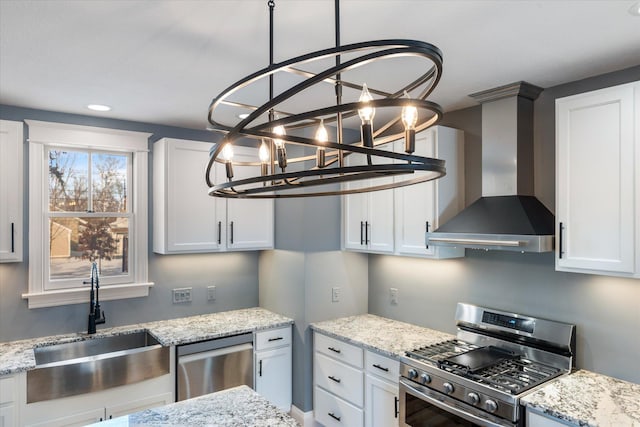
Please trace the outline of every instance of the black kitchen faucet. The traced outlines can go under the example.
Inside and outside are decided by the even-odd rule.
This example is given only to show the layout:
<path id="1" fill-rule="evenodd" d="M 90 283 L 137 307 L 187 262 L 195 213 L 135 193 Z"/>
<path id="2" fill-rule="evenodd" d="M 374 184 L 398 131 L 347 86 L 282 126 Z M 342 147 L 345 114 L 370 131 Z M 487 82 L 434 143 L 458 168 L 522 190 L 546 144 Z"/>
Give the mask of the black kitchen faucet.
<path id="1" fill-rule="evenodd" d="M 91 275 L 90 282 L 82 282 L 85 284 L 91 283 L 90 300 L 90 309 L 88 319 L 88 334 L 96 334 L 96 324 L 104 324 L 106 321 L 104 314 L 100 307 L 99 298 L 99 279 L 97 263 L 93 260 L 91 270 Z M 94 290 L 94 284 L 95 286 L 95 293 Z"/>

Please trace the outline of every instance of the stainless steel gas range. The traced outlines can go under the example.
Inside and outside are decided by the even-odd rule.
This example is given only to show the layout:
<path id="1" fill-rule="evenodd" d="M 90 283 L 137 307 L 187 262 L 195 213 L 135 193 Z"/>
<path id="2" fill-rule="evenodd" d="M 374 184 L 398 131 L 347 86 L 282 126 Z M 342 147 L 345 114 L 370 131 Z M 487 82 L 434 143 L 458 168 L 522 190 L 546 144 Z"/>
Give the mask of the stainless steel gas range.
<path id="1" fill-rule="evenodd" d="M 400 385 L 400 426 L 424 427 L 465 426 L 523 426 L 524 418 L 519 403 L 521 397 L 548 380 L 570 372 L 574 364 L 575 352 L 575 329 L 574 325 L 460 303 L 456 309 L 457 339 L 409 351 L 401 358 Z"/>

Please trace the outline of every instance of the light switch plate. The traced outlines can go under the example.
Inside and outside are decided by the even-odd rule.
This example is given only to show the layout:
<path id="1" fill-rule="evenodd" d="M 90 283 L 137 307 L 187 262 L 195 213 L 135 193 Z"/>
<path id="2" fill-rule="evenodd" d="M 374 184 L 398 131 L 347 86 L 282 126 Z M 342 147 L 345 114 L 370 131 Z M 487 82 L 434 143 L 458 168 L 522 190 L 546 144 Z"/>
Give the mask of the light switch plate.
<path id="1" fill-rule="evenodd" d="M 390 300 L 391 304 L 396 305 L 398 304 L 398 289 L 396 288 L 390 288 L 389 290 Z"/>
<path id="2" fill-rule="evenodd" d="M 339 302 L 340 296 L 340 287 L 333 287 L 332 290 L 332 302 Z"/>
<path id="3" fill-rule="evenodd" d="M 216 286 L 214 285 L 207 287 L 207 301 L 215 301 L 216 299 Z"/>

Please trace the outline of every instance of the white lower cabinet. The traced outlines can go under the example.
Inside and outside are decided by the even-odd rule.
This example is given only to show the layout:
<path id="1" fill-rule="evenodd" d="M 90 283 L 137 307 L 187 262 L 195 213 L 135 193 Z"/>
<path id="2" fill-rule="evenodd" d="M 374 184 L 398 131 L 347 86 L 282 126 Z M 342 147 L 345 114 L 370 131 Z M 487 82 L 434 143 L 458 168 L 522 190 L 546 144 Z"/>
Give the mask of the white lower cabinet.
<path id="1" fill-rule="evenodd" d="M 314 415 L 316 422 L 326 426 L 346 426 L 350 427 L 367 426 L 393 427 L 398 425 L 398 390 L 399 362 L 371 351 L 316 332 L 314 336 Z"/>
<path id="2" fill-rule="evenodd" d="M 8 427 L 20 425 L 19 416 L 19 378 L 15 375 L 6 376 L 0 377 L 0 427 Z"/>
<path id="3" fill-rule="evenodd" d="M 254 366 L 255 390 L 285 412 L 290 412 L 292 400 L 292 359 L 291 336 L 291 327 L 289 327 L 270 330 L 256 333 L 255 340 Z"/>
<path id="4" fill-rule="evenodd" d="M 367 374 L 365 381 L 366 407 L 372 409 L 365 412 L 365 425 L 368 427 L 398 427 L 398 385 L 378 378 L 372 375 Z"/>
<path id="5" fill-rule="evenodd" d="M 531 409 L 527 408 L 526 413 L 526 427 L 564 427 L 574 425 L 572 424 L 568 424 L 541 414 L 531 411 Z"/>

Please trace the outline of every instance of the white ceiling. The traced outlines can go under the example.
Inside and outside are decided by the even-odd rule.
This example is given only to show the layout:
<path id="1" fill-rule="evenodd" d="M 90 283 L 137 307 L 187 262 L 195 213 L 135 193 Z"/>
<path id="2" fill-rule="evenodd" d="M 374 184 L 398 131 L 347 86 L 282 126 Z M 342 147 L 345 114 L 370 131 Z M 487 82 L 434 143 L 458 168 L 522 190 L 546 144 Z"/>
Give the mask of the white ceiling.
<path id="1" fill-rule="evenodd" d="M 235 81 L 268 64 L 268 9 L 266 0 L 124 0 L 120 1 L 0 0 L 0 103 L 10 105 L 201 129 L 207 128 L 207 110 L 212 98 Z M 635 1 L 539 1 L 505 0 L 499 1 L 341 0 L 341 44 L 384 38 L 401 38 L 422 40 L 437 45 L 444 53 L 444 70 L 442 80 L 431 98 L 447 111 L 474 105 L 468 94 L 521 80 L 547 87 L 640 64 L 640 17 L 627 13 Z M 333 0 L 276 0 L 275 19 L 275 62 L 310 51 L 334 46 Z M 107 113 L 95 113 L 84 108 L 91 103 L 108 104 L 114 109 Z"/>

